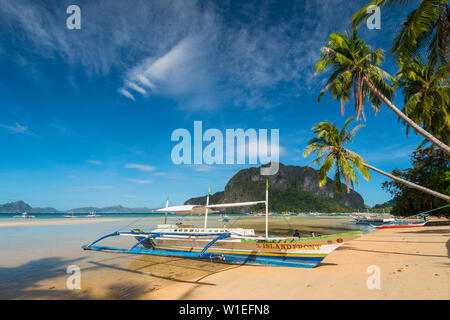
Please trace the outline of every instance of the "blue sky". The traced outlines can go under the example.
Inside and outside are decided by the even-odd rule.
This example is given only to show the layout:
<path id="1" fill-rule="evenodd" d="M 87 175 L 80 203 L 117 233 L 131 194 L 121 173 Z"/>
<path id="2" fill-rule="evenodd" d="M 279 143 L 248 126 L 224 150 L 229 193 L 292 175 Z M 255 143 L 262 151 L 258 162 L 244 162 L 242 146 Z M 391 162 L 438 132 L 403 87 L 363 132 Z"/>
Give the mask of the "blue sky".
<path id="1" fill-rule="evenodd" d="M 347 104 L 345 118 L 340 114 L 340 104 L 326 96 L 319 105 L 316 100 L 325 77 L 313 75 L 313 66 L 330 32 L 345 31 L 350 17 L 364 2 L 353 0 L 308 1 L 153 1 L 55 1 L 0 0 L 0 113 L 0 203 L 22 199 L 33 206 L 50 206 L 66 210 L 74 207 L 115 205 L 156 207 L 164 203 L 166 195 L 170 194 L 172 203 L 182 203 L 189 197 L 203 195 L 209 186 L 213 192 L 222 190 L 230 177 L 245 165 L 190 166 L 173 164 L 169 155 L 176 143 L 169 139 L 176 128 L 185 128 L 192 132 L 194 120 L 202 120 L 204 129 L 280 129 L 280 161 L 285 164 L 307 165 L 312 158 L 303 159 L 301 153 L 311 135 L 310 126 L 325 119 L 341 124 L 353 113 L 351 103 Z M 351 148 L 373 165 L 387 171 L 409 166 L 409 155 L 423 139 L 412 135 L 405 137 L 405 129 L 390 110 L 383 106 L 377 116 L 367 107 L 366 127 L 360 130 Z M 363 25 L 360 34 L 372 46 L 388 49 L 406 8 L 381 11 L 381 30 L 369 30 Z M 371 182 L 363 181 L 356 189 L 370 206 L 391 199 L 381 188 L 384 177 L 373 173 Z M 68 30 L 66 8 L 74 3 L 81 8 L 81 30 Z M 384 68 L 392 74 L 397 70 L 389 55 Z M 394 101 L 400 106 L 402 100 L 399 93 Z"/>

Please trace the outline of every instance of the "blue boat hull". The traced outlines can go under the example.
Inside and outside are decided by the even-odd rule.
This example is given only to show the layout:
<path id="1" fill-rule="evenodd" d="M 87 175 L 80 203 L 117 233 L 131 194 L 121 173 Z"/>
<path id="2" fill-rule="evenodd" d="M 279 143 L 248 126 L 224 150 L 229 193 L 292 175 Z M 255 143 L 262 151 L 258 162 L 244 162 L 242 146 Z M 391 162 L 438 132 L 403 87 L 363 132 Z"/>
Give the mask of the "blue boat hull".
<path id="1" fill-rule="evenodd" d="M 114 247 L 98 246 L 84 247 L 84 249 L 89 250 L 110 252 L 136 254 L 154 255 L 158 256 L 179 257 L 200 259 L 223 263 L 245 265 L 259 265 L 272 266 L 289 267 L 312 268 L 318 265 L 325 257 L 303 256 L 270 256 L 254 253 L 246 254 L 220 253 L 206 252 L 201 256 L 196 252 L 189 252 L 178 250 L 166 250 L 150 249 L 136 248 L 129 250 Z"/>

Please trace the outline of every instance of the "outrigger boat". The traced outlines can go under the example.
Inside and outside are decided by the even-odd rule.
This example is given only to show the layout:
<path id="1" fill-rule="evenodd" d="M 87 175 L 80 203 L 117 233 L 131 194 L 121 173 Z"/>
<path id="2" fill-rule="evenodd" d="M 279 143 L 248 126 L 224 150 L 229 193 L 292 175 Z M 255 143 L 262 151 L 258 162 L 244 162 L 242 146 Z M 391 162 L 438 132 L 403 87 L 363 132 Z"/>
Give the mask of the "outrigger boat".
<path id="1" fill-rule="evenodd" d="M 373 227 L 377 229 L 381 229 L 398 228 L 403 228 L 420 227 L 424 226 L 426 223 L 427 222 L 418 223 L 414 223 L 397 221 L 395 222 L 377 226 L 375 225 L 370 225 Z"/>
<path id="2" fill-rule="evenodd" d="M 216 204 L 209 204 L 209 190 L 207 196 L 206 205 L 185 205 L 168 207 L 168 199 L 165 207 L 154 211 L 166 214 L 165 224 L 167 221 L 167 213 L 182 214 L 205 214 L 204 228 L 169 224 L 160 225 L 154 230 L 146 232 L 139 229 L 134 229 L 129 232 L 115 232 L 104 236 L 87 245 L 81 246 L 85 250 L 91 250 L 117 253 L 140 254 L 201 259 L 224 263 L 279 266 L 312 268 L 316 266 L 329 254 L 344 243 L 360 236 L 363 233 L 359 231 L 340 234 L 308 238 L 288 237 L 270 237 L 268 233 L 268 186 L 266 182 L 266 199 L 262 201 L 255 201 L 238 203 Z M 265 204 L 265 236 L 257 236 L 253 229 L 233 228 L 207 228 L 208 213 L 215 209 L 220 209 L 255 205 L 257 204 Z M 129 248 L 121 248 L 97 245 L 97 243 L 107 238 L 116 236 L 133 237 L 138 241 Z"/>
<path id="3" fill-rule="evenodd" d="M 355 222 L 356 224 L 381 225 L 394 222 L 396 220 L 393 218 L 355 218 Z"/>

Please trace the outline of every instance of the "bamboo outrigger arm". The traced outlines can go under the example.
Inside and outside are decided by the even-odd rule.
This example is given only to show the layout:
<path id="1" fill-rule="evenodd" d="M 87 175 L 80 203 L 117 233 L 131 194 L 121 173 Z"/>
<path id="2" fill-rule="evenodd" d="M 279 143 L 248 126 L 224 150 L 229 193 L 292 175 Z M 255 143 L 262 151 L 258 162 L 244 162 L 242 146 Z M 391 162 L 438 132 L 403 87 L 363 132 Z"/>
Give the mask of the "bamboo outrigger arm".
<path id="1" fill-rule="evenodd" d="M 179 233 L 175 233 L 171 232 L 165 233 L 157 232 L 153 233 L 137 232 L 114 232 L 98 239 L 91 243 L 92 244 L 82 246 L 83 250 L 108 251 L 113 251 L 121 253 L 135 253 L 137 247 L 141 244 L 147 240 L 158 237 L 161 237 L 165 235 L 177 235 L 202 236 L 207 236 L 216 235 L 217 237 L 213 239 L 203 248 L 201 252 L 197 254 L 189 253 L 189 256 L 196 257 L 200 257 L 204 256 L 206 252 L 216 241 L 227 238 L 231 237 L 231 233 L 227 232 L 223 233 L 205 234 Z M 141 240 L 128 249 L 110 247 L 94 246 L 96 243 L 109 237 L 118 236 L 131 236 L 135 237 L 141 234 L 146 236 Z M 160 254 L 158 250 L 141 249 L 139 253 L 143 253 L 142 250 L 146 250 L 145 254 L 152 254 L 153 251 L 156 255 Z M 181 252 L 178 256 L 184 256 Z"/>

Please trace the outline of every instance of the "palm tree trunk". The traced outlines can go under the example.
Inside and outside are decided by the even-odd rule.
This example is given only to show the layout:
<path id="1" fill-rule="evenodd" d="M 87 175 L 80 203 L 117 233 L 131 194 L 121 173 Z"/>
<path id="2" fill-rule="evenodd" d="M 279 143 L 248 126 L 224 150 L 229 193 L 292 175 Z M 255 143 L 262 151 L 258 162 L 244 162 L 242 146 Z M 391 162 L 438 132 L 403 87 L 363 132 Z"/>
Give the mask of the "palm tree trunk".
<path id="1" fill-rule="evenodd" d="M 377 90 L 370 80 L 366 77 L 362 78 L 373 94 L 374 94 L 382 101 L 399 117 L 404 121 L 418 133 L 420 134 L 436 146 L 442 150 L 450 156 L 450 147 L 432 135 L 417 124 L 408 117 L 402 112 L 388 99 L 381 93 Z"/>
<path id="2" fill-rule="evenodd" d="M 416 189 L 442 199 L 448 201 L 450 201 L 450 196 L 445 195 L 440 193 L 424 187 L 413 183 L 393 175 L 383 171 L 370 165 L 366 163 L 363 163 L 364 166 L 368 168 L 384 175 L 394 180 L 407 185 L 408 186 Z"/>

